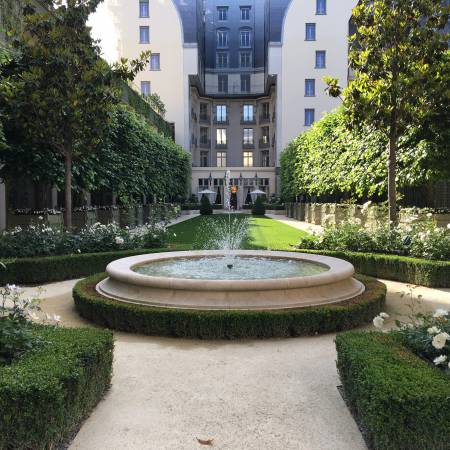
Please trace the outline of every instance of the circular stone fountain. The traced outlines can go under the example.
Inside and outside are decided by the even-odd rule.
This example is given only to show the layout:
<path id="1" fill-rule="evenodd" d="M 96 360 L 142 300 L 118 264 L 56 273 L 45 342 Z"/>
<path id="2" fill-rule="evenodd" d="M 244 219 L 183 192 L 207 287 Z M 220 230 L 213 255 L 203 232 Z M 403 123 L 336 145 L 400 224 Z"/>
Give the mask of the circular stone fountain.
<path id="1" fill-rule="evenodd" d="M 350 299 L 364 292 L 364 285 L 352 277 L 354 269 L 351 264 L 340 259 L 318 255 L 288 252 L 237 250 L 229 254 L 222 250 L 147 254 L 120 259 L 109 264 L 107 268 L 108 277 L 96 285 L 97 291 L 107 297 L 123 302 L 140 304 L 155 307 L 202 310 L 262 310 L 295 308 L 334 303 Z"/>

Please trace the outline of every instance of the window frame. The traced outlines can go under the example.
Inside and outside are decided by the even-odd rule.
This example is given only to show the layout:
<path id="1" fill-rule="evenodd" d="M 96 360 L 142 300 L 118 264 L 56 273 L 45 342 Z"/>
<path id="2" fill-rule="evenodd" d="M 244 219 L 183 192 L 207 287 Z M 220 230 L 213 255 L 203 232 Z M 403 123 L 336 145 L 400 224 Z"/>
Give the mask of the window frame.
<path id="1" fill-rule="evenodd" d="M 326 50 L 316 50 L 315 55 L 315 69 L 325 69 L 326 67 Z M 323 55 L 323 65 L 318 65 L 319 58 L 318 60 L 319 55 Z"/>
<path id="2" fill-rule="evenodd" d="M 252 52 L 251 50 L 247 50 L 245 51 L 240 51 L 239 54 L 239 67 L 242 68 L 251 68 L 252 66 Z M 248 57 L 248 60 L 245 62 L 249 63 L 245 65 L 242 64 L 244 55 Z"/>
<path id="3" fill-rule="evenodd" d="M 216 145 L 226 146 L 227 144 L 227 128 L 216 128 Z"/>
<path id="4" fill-rule="evenodd" d="M 228 93 L 228 75 L 226 74 L 218 74 L 218 92 L 221 93 Z M 224 83 L 224 89 L 220 89 L 221 85 L 221 79 Z"/>
<path id="5" fill-rule="evenodd" d="M 255 119 L 255 106 L 252 104 L 244 104 L 243 106 L 242 113 L 243 121 L 246 122 L 253 122 Z"/>
<path id="6" fill-rule="evenodd" d="M 243 167 L 254 167 L 254 152 L 252 151 L 243 151 Z"/>
<path id="7" fill-rule="evenodd" d="M 209 151 L 205 150 L 201 150 L 203 151 L 200 151 L 200 167 L 209 167 Z M 206 158 L 205 160 L 202 158 Z"/>
<path id="8" fill-rule="evenodd" d="M 309 23 L 305 23 L 305 41 L 312 42 L 317 40 L 316 32 L 317 33 L 316 23 L 308 22 Z M 309 30 L 313 29 L 313 38 L 309 38 L 308 31 Z"/>
<path id="9" fill-rule="evenodd" d="M 251 91 L 251 79 L 250 74 L 242 74 L 240 75 L 241 93 L 250 93 Z M 246 84 L 248 79 L 248 87 L 247 89 L 243 89 L 244 84 Z M 245 79 L 245 83 L 244 82 Z"/>
<path id="10" fill-rule="evenodd" d="M 221 28 L 223 29 L 217 29 L 216 32 L 216 48 L 219 49 L 227 49 L 229 46 L 229 29 L 225 29 Z M 225 38 L 224 40 L 226 42 L 224 43 L 219 42 L 223 39 L 218 37 L 221 36 Z"/>
<path id="11" fill-rule="evenodd" d="M 150 26 L 146 25 L 140 25 L 139 28 L 139 44 L 150 44 Z M 145 31 L 147 32 L 147 40 L 142 40 L 143 35 L 142 32 Z"/>
<path id="12" fill-rule="evenodd" d="M 152 95 L 151 94 L 151 82 L 147 80 L 142 80 L 141 83 L 141 95 L 146 96 Z M 144 84 L 146 86 L 148 86 L 148 93 L 145 93 L 143 88 Z"/>
<path id="13" fill-rule="evenodd" d="M 306 79 L 305 80 L 305 92 L 304 96 L 307 97 L 315 97 L 316 95 L 316 85 L 315 81 L 317 81 L 313 78 L 308 78 Z M 312 92 L 311 94 L 308 90 L 312 85 Z"/>
<path id="14" fill-rule="evenodd" d="M 261 150 L 261 167 L 270 167 L 270 151 L 268 150 Z"/>
<path id="15" fill-rule="evenodd" d="M 250 16 L 251 10 L 251 6 L 240 6 L 240 20 L 244 22 L 248 22 L 251 20 Z M 249 18 L 243 18 L 244 15 L 243 14 L 244 10 L 247 13 L 248 17 Z"/>
<path id="16" fill-rule="evenodd" d="M 217 151 L 216 154 L 216 167 L 221 167 L 219 168 L 227 167 L 227 152 L 225 151 Z M 220 160 L 220 165 L 219 163 Z"/>
<path id="17" fill-rule="evenodd" d="M 150 13 L 149 0 L 139 0 L 139 18 L 148 18 L 150 17 Z M 147 10 L 147 14 L 145 15 L 142 14 L 142 5 L 146 5 Z"/>
<path id="18" fill-rule="evenodd" d="M 243 145 L 254 145 L 254 129 L 252 128 L 244 128 L 243 131 L 243 141 L 242 139 Z"/>
<path id="19" fill-rule="evenodd" d="M 316 0 L 316 15 L 326 15 L 327 13 L 327 0 Z"/>
<path id="20" fill-rule="evenodd" d="M 229 66 L 229 53 L 225 51 L 217 51 L 216 54 L 216 68 L 228 68 Z M 221 57 L 225 57 L 226 63 L 227 64 L 219 64 L 220 58 Z"/>
<path id="21" fill-rule="evenodd" d="M 304 113 L 304 126 L 308 126 L 306 127 L 312 126 L 312 125 L 315 121 L 315 109 L 313 108 L 305 108 Z M 312 119 L 309 123 L 309 120 L 307 120 L 308 117 L 311 118 L 308 114 L 312 113 Z"/>
<path id="22" fill-rule="evenodd" d="M 217 17 L 218 21 L 223 22 L 227 21 L 228 19 L 228 7 L 226 6 L 217 6 Z M 225 13 L 225 18 L 221 18 L 221 13 Z"/>
<path id="23" fill-rule="evenodd" d="M 152 71 L 160 71 L 161 69 L 160 57 L 160 53 L 153 53 L 150 55 L 150 59 L 149 70 Z M 154 68 L 153 62 L 153 58 L 155 57 L 158 63 L 156 68 L 155 66 Z"/>
<path id="24" fill-rule="evenodd" d="M 242 48 L 246 49 L 248 48 L 252 48 L 252 30 L 250 29 L 240 29 L 239 32 L 239 47 Z M 247 44 L 243 44 L 243 36 L 246 35 L 248 36 L 248 42 Z"/>
<path id="25" fill-rule="evenodd" d="M 223 104 L 217 104 L 216 106 L 215 104 L 216 120 L 219 123 L 226 123 L 228 118 L 228 110 L 227 105 Z M 220 114 L 219 112 L 220 110 Z"/>

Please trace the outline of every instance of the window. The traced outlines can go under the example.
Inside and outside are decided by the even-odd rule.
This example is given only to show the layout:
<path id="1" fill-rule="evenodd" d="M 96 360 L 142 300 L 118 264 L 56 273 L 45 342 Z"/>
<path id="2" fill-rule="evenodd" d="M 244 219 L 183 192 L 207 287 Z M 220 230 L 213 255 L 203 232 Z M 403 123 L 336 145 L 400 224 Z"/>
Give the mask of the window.
<path id="1" fill-rule="evenodd" d="M 250 7 L 248 6 L 244 6 L 240 8 L 240 13 L 242 22 L 243 21 L 249 21 L 250 19 Z"/>
<path id="2" fill-rule="evenodd" d="M 217 167 L 226 167 L 227 163 L 226 162 L 226 152 L 217 152 Z"/>
<path id="3" fill-rule="evenodd" d="M 267 126 L 261 128 L 261 132 L 262 136 L 261 140 L 263 144 L 269 144 L 269 127 Z"/>
<path id="4" fill-rule="evenodd" d="M 250 47 L 251 45 L 251 31 L 249 30 L 241 30 L 240 33 L 240 46 L 243 47 Z"/>
<path id="5" fill-rule="evenodd" d="M 216 144 L 219 145 L 226 145 L 227 143 L 227 130 L 223 128 L 218 128 L 216 131 Z"/>
<path id="6" fill-rule="evenodd" d="M 251 129 L 253 128 L 243 129 L 243 144 L 246 145 L 253 145 L 254 142 L 253 137 L 253 131 L 255 130 Z"/>
<path id="7" fill-rule="evenodd" d="M 201 151 L 200 154 L 200 167 L 207 167 L 209 166 L 208 161 L 208 152 L 206 151 Z"/>
<path id="8" fill-rule="evenodd" d="M 319 15 L 325 15 L 327 12 L 327 7 L 326 0 L 316 0 L 316 14 Z"/>
<path id="9" fill-rule="evenodd" d="M 158 53 L 152 53 L 150 57 L 150 70 L 153 71 L 159 71 L 160 69 L 160 54 Z"/>
<path id="10" fill-rule="evenodd" d="M 266 102 L 262 104 L 262 111 L 261 118 L 265 120 L 271 119 L 270 118 L 270 106 L 268 102 Z"/>
<path id="11" fill-rule="evenodd" d="M 227 93 L 228 91 L 228 75 L 218 75 L 218 92 L 223 93 Z"/>
<path id="12" fill-rule="evenodd" d="M 264 167 L 269 167 L 270 165 L 270 158 L 268 149 L 263 151 L 261 151 L 261 166 Z"/>
<path id="13" fill-rule="evenodd" d="M 226 52 L 217 52 L 216 57 L 217 68 L 224 68 L 228 67 L 228 53 Z"/>
<path id="14" fill-rule="evenodd" d="M 228 47 L 228 31 L 226 30 L 217 30 L 217 47 L 220 48 L 224 48 Z"/>
<path id="15" fill-rule="evenodd" d="M 243 120 L 246 122 L 250 122 L 254 120 L 254 106 L 252 105 L 244 105 L 243 108 Z"/>
<path id="16" fill-rule="evenodd" d="M 244 153 L 243 151 L 243 166 L 246 167 L 252 167 L 253 165 L 253 152 L 249 151 L 245 151 Z"/>
<path id="17" fill-rule="evenodd" d="M 204 103 L 200 103 L 200 119 L 203 120 L 208 120 L 208 104 Z"/>
<path id="18" fill-rule="evenodd" d="M 305 120 L 304 125 L 306 126 L 310 126 L 314 123 L 315 119 L 315 110 L 313 109 L 305 109 Z"/>
<path id="19" fill-rule="evenodd" d="M 200 127 L 200 143 L 203 144 L 208 144 L 209 142 L 209 129 L 206 127 Z"/>
<path id="20" fill-rule="evenodd" d="M 227 106 L 225 105 L 216 105 L 216 121 L 219 122 L 226 122 L 227 120 Z"/>
<path id="21" fill-rule="evenodd" d="M 326 51 L 316 51 L 316 58 L 315 67 L 319 69 L 325 68 L 326 66 Z"/>
<path id="22" fill-rule="evenodd" d="M 315 79 L 305 79 L 305 96 L 308 97 L 314 97 L 315 95 Z"/>
<path id="23" fill-rule="evenodd" d="M 250 92 L 250 74 L 241 74 L 240 78 L 241 80 L 241 92 Z"/>
<path id="24" fill-rule="evenodd" d="M 139 15 L 141 18 L 145 18 L 149 17 L 149 1 L 147 0 L 140 0 L 139 5 Z"/>
<path id="25" fill-rule="evenodd" d="M 316 24 L 314 23 L 306 23 L 305 36 L 305 40 L 308 41 L 315 41 L 316 39 Z"/>
<path id="26" fill-rule="evenodd" d="M 151 86 L 150 81 L 141 81 L 141 94 L 145 96 L 147 96 L 151 95 Z"/>
<path id="27" fill-rule="evenodd" d="M 246 68 L 251 67 L 251 52 L 240 52 L 240 67 L 242 68 Z"/>
<path id="28" fill-rule="evenodd" d="M 149 26 L 140 26 L 140 43 L 142 44 L 146 44 L 150 43 L 150 31 Z"/>
<path id="29" fill-rule="evenodd" d="M 217 7 L 218 16 L 218 20 L 221 21 L 226 21 L 227 19 L 227 17 L 228 7 Z"/>

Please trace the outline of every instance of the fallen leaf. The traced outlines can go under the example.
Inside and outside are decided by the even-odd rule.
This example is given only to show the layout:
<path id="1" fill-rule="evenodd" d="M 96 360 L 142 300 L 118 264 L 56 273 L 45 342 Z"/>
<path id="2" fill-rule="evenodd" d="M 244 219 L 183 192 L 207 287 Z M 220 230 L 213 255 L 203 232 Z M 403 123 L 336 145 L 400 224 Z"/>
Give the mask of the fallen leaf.
<path id="1" fill-rule="evenodd" d="M 207 446 L 213 446 L 214 439 L 209 439 L 205 440 L 197 438 L 196 438 L 199 444 Z"/>

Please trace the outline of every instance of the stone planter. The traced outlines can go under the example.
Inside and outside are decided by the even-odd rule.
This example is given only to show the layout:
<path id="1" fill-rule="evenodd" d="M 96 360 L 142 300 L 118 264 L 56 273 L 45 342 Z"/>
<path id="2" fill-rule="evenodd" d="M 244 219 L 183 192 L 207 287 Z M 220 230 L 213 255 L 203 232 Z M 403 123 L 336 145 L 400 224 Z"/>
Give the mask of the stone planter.
<path id="1" fill-rule="evenodd" d="M 120 211 L 119 216 L 119 224 L 121 228 L 130 227 L 134 227 L 136 224 L 136 211 L 135 207 L 128 207 L 118 210 Z"/>
<path id="2" fill-rule="evenodd" d="M 85 227 L 91 226 L 97 222 L 97 210 L 88 210 L 86 211 L 73 211 L 72 216 L 72 222 L 73 228 L 78 229 L 78 230 Z"/>
<path id="3" fill-rule="evenodd" d="M 105 225 L 112 223 L 120 224 L 119 223 L 119 216 L 120 214 L 118 209 L 109 209 L 105 210 L 98 210 L 97 213 L 97 220 L 101 223 Z"/>
<path id="4" fill-rule="evenodd" d="M 7 228 L 9 229 L 14 228 L 18 226 L 25 228 L 31 225 L 38 225 L 40 224 L 48 226 L 55 229 L 62 229 L 64 226 L 64 219 L 63 214 L 45 214 L 40 215 L 32 214 L 14 214 L 13 212 L 9 212 L 7 218 Z M 39 219 L 40 216 L 43 219 Z"/>

